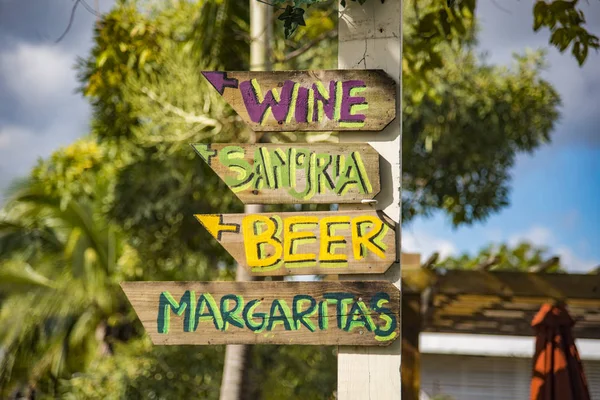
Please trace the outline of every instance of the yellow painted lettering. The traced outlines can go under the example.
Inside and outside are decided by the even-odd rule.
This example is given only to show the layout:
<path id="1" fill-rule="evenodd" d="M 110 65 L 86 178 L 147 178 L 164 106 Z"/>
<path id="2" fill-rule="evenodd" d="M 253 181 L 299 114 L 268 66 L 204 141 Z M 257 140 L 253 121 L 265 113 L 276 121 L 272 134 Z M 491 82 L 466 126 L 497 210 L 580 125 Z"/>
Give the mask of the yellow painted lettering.
<path id="1" fill-rule="evenodd" d="M 376 216 L 365 215 L 358 217 L 352 219 L 352 242 L 354 259 L 359 260 L 367 256 L 369 251 L 381 258 L 385 258 L 385 252 L 387 247 L 383 241 L 389 229 L 389 228 L 381 219 Z"/>
<path id="2" fill-rule="evenodd" d="M 278 219 L 262 215 L 249 214 L 242 219 L 242 231 L 247 264 L 254 269 L 263 269 L 271 267 L 276 267 L 281 259 L 282 251 L 282 247 L 280 237 L 280 229 Z"/>
<path id="3" fill-rule="evenodd" d="M 335 235 L 336 228 L 349 228 L 350 222 L 350 217 L 346 216 L 332 216 L 322 218 L 320 222 L 320 249 L 319 258 L 320 262 L 323 267 L 347 267 L 348 263 L 346 254 L 335 254 L 336 250 L 345 248 L 346 242 L 345 237 L 340 235 Z"/>
<path id="4" fill-rule="evenodd" d="M 316 255 L 313 253 L 298 253 L 299 246 L 303 244 L 308 244 L 316 242 L 316 237 L 313 231 L 298 231 L 299 228 L 309 229 L 314 228 L 318 222 L 318 217 L 298 216 L 285 218 L 284 223 L 284 245 L 283 258 L 287 267 L 307 267 L 316 265 Z"/>

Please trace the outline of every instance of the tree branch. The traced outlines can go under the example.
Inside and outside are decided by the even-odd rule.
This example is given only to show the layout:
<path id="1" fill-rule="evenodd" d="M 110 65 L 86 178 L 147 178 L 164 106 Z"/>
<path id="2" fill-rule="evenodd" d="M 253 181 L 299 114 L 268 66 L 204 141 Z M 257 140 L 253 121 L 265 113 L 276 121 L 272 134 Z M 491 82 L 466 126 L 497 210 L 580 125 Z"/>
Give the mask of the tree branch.
<path id="1" fill-rule="evenodd" d="M 560 262 L 560 258 L 557 256 L 555 256 L 537 265 L 531 266 L 528 270 L 528 272 L 536 273 L 545 272 L 550 268 L 556 265 Z"/>
<path id="2" fill-rule="evenodd" d="M 65 30 L 55 42 L 55 43 L 59 43 L 67 34 L 70 30 L 74 21 L 75 12 L 79 4 L 82 4 L 85 9 L 90 13 L 100 19 L 101 14 L 96 10 L 92 8 L 89 4 L 87 4 L 85 0 L 76 0 L 72 7 L 70 16 L 68 24 Z"/>
<path id="3" fill-rule="evenodd" d="M 490 270 L 493 266 L 499 263 L 500 259 L 501 258 L 497 255 L 493 256 L 491 256 L 486 260 L 477 265 L 474 269 L 480 271 L 486 271 Z"/>
<path id="4" fill-rule="evenodd" d="M 160 105 L 163 109 L 176 115 L 183 119 L 187 123 L 197 123 L 213 127 L 221 127 L 221 123 L 217 120 L 201 115 L 189 113 L 178 107 L 177 107 L 170 103 L 161 99 L 151 90 L 145 87 L 139 89 L 145 94 L 152 100 Z"/>
<path id="5" fill-rule="evenodd" d="M 74 20 L 74 16 L 77 8 L 81 0 L 76 0 L 71 10 L 71 12 L 68 24 L 65 30 L 61 36 L 55 41 L 55 43 L 59 43 L 66 35 L 69 31 L 70 30 Z"/>
<path id="6" fill-rule="evenodd" d="M 289 53 L 286 56 L 275 61 L 278 64 L 287 62 L 302 55 L 323 40 L 329 38 L 334 38 L 338 35 L 336 30 L 329 30 L 331 31 L 324 32 L 312 41 Z"/>
<path id="7" fill-rule="evenodd" d="M 439 253 L 438 252 L 434 252 L 421 266 L 421 268 L 432 269 L 434 269 L 435 266 L 434 265 L 437 261 L 439 257 Z"/>

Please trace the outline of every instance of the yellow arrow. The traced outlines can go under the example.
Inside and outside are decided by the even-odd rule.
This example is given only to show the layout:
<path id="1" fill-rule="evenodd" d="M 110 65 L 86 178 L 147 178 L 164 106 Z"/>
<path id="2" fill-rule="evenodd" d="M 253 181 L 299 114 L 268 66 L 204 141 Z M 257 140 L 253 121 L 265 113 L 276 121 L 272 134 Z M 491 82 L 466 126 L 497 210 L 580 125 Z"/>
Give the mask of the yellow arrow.
<path id="1" fill-rule="evenodd" d="M 212 214 L 204 215 L 199 214 L 195 214 L 195 216 L 198 220 L 206 229 L 209 233 L 219 241 L 221 240 L 221 236 L 223 232 L 240 233 L 240 225 L 235 223 L 227 224 L 223 224 L 223 215 Z"/>

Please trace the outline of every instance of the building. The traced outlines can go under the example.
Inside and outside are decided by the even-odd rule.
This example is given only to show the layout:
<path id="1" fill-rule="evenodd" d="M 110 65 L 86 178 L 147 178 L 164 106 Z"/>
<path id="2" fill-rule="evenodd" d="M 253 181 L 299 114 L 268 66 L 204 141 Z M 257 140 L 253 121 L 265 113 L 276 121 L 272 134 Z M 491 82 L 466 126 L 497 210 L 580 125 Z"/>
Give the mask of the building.
<path id="1" fill-rule="evenodd" d="M 460 400 L 506 400 L 529 399 L 529 394 L 532 370 L 532 362 L 534 347 L 534 337 L 528 337 L 434 333 L 433 333 L 421 333 L 420 338 L 421 362 L 421 374 L 420 378 L 421 400 L 445 399 Z M 580 339 L 575 342 L 583 362 L 592 400 L 600 400 L 600 340 L 588 339 Z"/>

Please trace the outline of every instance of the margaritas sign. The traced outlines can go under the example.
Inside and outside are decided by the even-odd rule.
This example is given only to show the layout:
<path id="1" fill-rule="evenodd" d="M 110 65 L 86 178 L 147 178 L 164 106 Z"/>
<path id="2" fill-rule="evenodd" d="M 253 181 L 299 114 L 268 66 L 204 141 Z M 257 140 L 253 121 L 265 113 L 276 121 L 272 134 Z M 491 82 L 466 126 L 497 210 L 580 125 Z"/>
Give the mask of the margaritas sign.
<path id="1" fill-rule="evenodd" d="M 154 344 L 170 345 L 187 344 L 269 343 L 274 344 L 389 345 L 399 335 L 399 291 L 392 283 L 373 281 L 369 282 L 130 282 L 120 284 Z"/>

